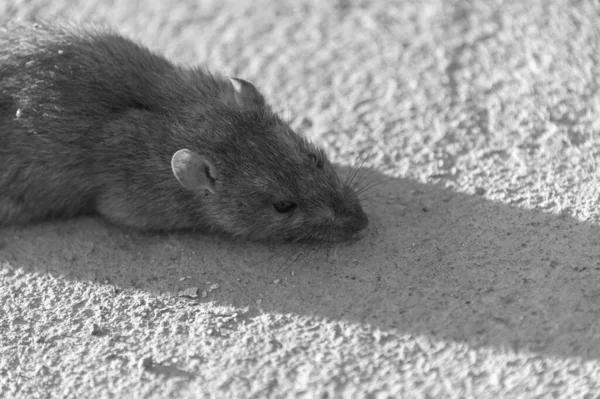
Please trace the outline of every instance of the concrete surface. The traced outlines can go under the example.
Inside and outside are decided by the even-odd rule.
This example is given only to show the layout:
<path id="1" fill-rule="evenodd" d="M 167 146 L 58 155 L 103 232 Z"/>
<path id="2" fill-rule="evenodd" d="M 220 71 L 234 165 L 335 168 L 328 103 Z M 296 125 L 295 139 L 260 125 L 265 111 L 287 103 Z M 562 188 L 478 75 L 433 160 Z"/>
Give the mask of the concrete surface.
<path id="1" fill-rule="evenodd" d="M 311 1 L 152 2 L 5 0 L 0 3 L 1 19 L 36 15 L 48 18 L 70 14 L 107 23 L 183 63 L 202 63 L 253 80 L 298 129 L 324 146 L 343 174 L 372 137 L 379 143 L 365 165 L 381 168 L 367 177 L 368 183 L 395 176 L 371 190 L 363 201 L 372 221 L 367 237 L 357 244 L 304 253 L 295 262 L 288 259 L 297 249 L 243 243 L 199 235 L 140 236 L 89 218 L 0 230 L 0 397 L 131 398 L 366 397 L 427 398 L 591 398 L 600 396 L 600 226 L 598 168 L 600 157 L 600 7 L 596 1 L 539 0 Z"/>

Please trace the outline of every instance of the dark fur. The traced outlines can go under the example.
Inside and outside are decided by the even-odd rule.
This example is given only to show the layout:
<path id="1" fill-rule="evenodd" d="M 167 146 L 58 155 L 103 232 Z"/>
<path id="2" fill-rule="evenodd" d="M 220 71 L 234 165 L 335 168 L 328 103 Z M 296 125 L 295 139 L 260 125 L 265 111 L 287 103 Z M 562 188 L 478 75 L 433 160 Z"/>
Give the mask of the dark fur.
<path id="1" fill-rule="evenodd" d="M 367 219 L 353 190 L 341 184 L 324 152 L 291 130 L 260 97 L 251 102 L 236 101 L 234 88 L 227 78 L 199 69 L 183 68 L 112 32 L 101 29 L 18 23 L 0 31 L 0 224 L 31 222 L 57 216 L 70 216 L 89 211 L 96 211 L 115 223 L 145 230 L 199 229 L 219 231 L 252 239 L 343 239 L 367 226 Z M 215 193 L 189 191 L 182 187 L 173 174 L 170 164 L 172 155 L 181 148 L 187 148 L 210 159 L 218 172 Z M 273 208 L 273 201 L 294 200 L 299 207 L 291 214 L 280 214 Z M 309 153 L 317 154 L 320 165 L 311 160 Z"/>

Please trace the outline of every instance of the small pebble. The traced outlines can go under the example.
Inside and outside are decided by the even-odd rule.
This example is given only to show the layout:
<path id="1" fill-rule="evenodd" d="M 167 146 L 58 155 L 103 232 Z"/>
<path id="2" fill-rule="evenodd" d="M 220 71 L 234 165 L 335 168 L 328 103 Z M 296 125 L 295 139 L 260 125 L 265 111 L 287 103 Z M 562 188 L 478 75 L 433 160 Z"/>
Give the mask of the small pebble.
<path id="1" fill-rule="evenodd" d="M 295 276 L 295 272 L 293 269 L 291 272 L 292 277 L 293 276 Z"/>
<path id="2" fill-rule="evenodd" d="M 152 357 L 148 356 L 149 357 L 146 357 L 139 362 L 139 367 L 144 370 L 146 370 L 152 367 L 153 363 L 153 361 Z"/>
<path id="3" fill-rule="evenodd" d="M 211 292 L 219 288 L 219 284 L 214 284 L 210 286 L 208 290 L 208 292 Z"/>
<path id="4" fill-rule="evenodd" d="M 276 279 L 272 282 L 275 284 L 278 284 L 282 281 L 280 279 Z"/>
<path id="5" fill-rule="evenodd" d="M 201 296 L 201 298 L 206 298 L 208 294 L 207 291 L 202 291 Z"/>
<path id="6" fill-rule="evenodd" d="M 16 118 L 20 118 L 22 114 L 21 108 L 20 110 L 19 108 L 16 112 Z"/>
<path id="7" fill-rule="evenodd" d="M 91 327 L 91 332 L 90 332 L 92 336 L 99 336 L 103 334 L 103 332 L 101 328 L 95 323 L 93 323 Z"/>
<path id="8" fill-rule="evenodd" d="M 262 302 L 261 298 L 260 300 L 259 298 L 256 302 L 257 305 L 260 305 Z"/>
<path id="9" fill-rule="evenodd" d="M 199 289 L 198 287 L 192 287 L 182 291 L 179 295 L 181 297 L 197 298 Z"/>
<path id="10" fill-rule="evenodd" d="M 64 54 L 64 51 L 62 50 L 58 50 L 58 54 L 60 55 Z"/>

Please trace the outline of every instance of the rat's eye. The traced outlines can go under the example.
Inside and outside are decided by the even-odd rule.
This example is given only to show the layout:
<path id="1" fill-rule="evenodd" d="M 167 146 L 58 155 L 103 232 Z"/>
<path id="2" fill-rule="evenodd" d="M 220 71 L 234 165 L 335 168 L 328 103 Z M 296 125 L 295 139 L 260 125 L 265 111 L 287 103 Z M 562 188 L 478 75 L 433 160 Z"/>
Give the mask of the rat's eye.
<path id="1" fill-rule="evenodd" d="M 311 161 L 311 162 L 315 163 L 318 168 L 322 168 L 323 164 L 323 162 L 318 158 L 316 154 L 312 153 L 309 153 L 308 156 Z"/>
<path id="2" fill-rule="evenodd" d="M 276 211 L 280 213 L 288 213 L 292 211 L 297 208 L 297 204 L 293 202 L 289 201 L 281 201 L 273 203 L 273 205 Z"/>

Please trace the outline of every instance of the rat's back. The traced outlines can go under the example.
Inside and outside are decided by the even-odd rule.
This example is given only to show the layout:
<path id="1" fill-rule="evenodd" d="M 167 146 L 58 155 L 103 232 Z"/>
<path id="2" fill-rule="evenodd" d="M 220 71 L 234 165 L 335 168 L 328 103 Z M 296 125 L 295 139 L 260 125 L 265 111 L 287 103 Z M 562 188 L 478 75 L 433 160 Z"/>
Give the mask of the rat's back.
<path id="1" fill-rule="evenodd" d="M 94 118 L 125 111 L 131 108 L 150 108 L 162 104 L 166 95 L 156 88 L 166 76 L 175 74 L 176 68 L 170 62 L 127 39 L 108 30 L 96 27 L 81 27 L 73 25 L 18 24 L 12 24 L 0 31 L 0 88 L 18 101 L 23 108 L 42 110 L 49 116 L 70 115 Z"/>
<path id="2" fill-rule="evenodd" d="M 157 110 L 169 103 L 169 92 L 161 88 L 178 73 L 178 69 L 165 59 L 123 37 L 104 29 L 49 25 L 41 23 L 13 23 L 0 30 L 0 225 L 10 222 L 24 222 L 54 215 L 72 215 L 93 206 L 92 202 L 100 183 L 94 179 L 94 160 L 98 158 L 103 142 L 110 139 L 102 135 L 104 125 L 134 110 Z"/>

